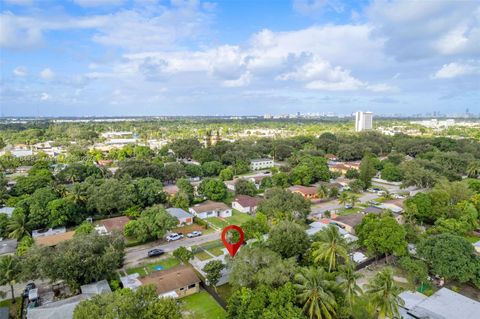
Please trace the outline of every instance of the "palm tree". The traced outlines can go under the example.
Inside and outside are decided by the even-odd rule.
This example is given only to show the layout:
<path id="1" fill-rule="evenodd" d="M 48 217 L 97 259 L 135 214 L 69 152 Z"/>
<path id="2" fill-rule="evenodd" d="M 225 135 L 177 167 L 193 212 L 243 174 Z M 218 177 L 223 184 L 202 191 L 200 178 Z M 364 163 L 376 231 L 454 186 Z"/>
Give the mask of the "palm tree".
<path id="1" fill-rule="evenodd" d="M 345 205 L 349 200 L 349 197 L 347 193 L 343 192 L 342 192 L 339 197 L 338 200 L 341 205 Z"/>
<path id="2" fill-rule="evenodd" d="M 352 209 L 359 200 L 359 197 L 357 195 L 353 194 L 351 194 L 348 199 L 348 200 L 350 203 L 352 207 Z"/>
<path id="3" fill-rule="evenodd" d="M 354 303 L 357 298 L 362 292 L 361 288 L 357 285 L 357 280 L 363 276 L 356 272 L 354 268 L 350 265 L 346 265 L 341 267 L 341 272 L 340 276 L 341 280 L 340 287 L 343 291 L 345 295 L 347 303 L 348 303 L 351 310 Z"/>
<path id="4" fill-rule="evenodd" d="M 393 270 L 389 267 L 387 267 L 375 275 L 375 276 L 366 286 L 366 292 L 369 296 L 373 307 L 378 311 L 378 319 L 399 317 L 399 313 L 398 306 L 404 304 L 403 299 L 398 295 L 401 293 L 401 289 L 395 284 L 393 277 Z"/>
<path id="5" fill-rule="evenodd" d="M 302 268 L 299 273 L 296 274 L 294 278 L 295 283 L 294 286 L 296 288 L 298 301 L 304 304 L 303 311 L 310 319 L 331 319 L 336 317 L 336 311 L 337 303 L 333 291 L 334 282 L 333 282 L 326 278 L 326 272 L 321 268 L 315 268 Z"/>
<path id="6" fill-rule="evenodd" d="M 345 239 L 340 233 L 336 225 L 329 225 L 327 228 L 319 232 L 317 236 L 318 240 L 312 244 L 312 253 L 315 262 L 322 262 L 324 261 L 328 263 L 328 271 L 330 272 L 337 269 L 337 264 L 339 259 L 342 259 L 345 263 L 349 262 L 348 248 L 348 244 Z"/>
<path id="7" fill-rule="evenodd" d="M 10 255 L 0 258 L 0 285 L 10 284 L 11 291 L 12 303 L 15 303 L 14 287 L 13 286 L 16 282 L 17 278 L 19 274 L 19 268 L 16 264 L 16 260 L 13 256 Z"/>
<path id="8" fill-rule="evenodd" d="M 12 216 L 7 225 L 7 229 L 9 232 L 8 236 L 11 238 L 20 239 L 26 235 L 30 235 L 28 230 L 27 225 L 28 220 L 26 214 L 21 211 L 16 211 Z"/>
<path id="9" fill-rule="evenodd" d="M 83 205 L 85 203 L 86 199 L 85 191 L 83 189 L 81 184 L 73 184 L 69 190 L 69 197 L 71 197 L 74 203 L 79 205 Z"/>
<path id="10" fill-rule="evenodd" d="M 317 194 L 319 197 L 320 198 L 324 198 L 328 197 L 328 190 L 326 186 L 324 185 L 320 185 L 317 189 Z"/>
<path id="11" fill-rule="evenodd" d="M 480 161 L 475 161 L 470 164 L 467 169 L 467 173 L 469 177 L 474 178 L 478 177 L 480 174 Z"/>

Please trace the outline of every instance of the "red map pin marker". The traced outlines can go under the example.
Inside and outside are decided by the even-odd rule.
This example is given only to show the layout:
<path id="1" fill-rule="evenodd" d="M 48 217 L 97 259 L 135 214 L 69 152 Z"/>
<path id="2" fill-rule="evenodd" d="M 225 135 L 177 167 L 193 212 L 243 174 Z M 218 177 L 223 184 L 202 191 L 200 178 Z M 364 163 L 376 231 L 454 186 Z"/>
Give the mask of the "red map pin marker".
<path id="1" fill-rule="evenodd" d="M 244 240 L 244 235 L 243 231 L 239 226 L 235 225 L 229 225 L 223 229 L 221 238 L 225 246 L 232 257 L 234 257 Z M 229 243 L 227 240 L 227 232 L 230 230 L 234 230 L 238 232 L 240 236 L 239 242 L 235 243 Z"/>

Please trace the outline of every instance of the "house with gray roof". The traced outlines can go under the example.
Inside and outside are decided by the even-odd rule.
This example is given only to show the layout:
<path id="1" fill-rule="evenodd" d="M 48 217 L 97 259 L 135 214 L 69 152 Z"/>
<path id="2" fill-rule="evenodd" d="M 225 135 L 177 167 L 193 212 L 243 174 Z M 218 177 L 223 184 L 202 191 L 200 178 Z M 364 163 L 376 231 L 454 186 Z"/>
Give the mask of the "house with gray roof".
<path id="1" fill-rule="evenodd" d="M 5 214 L 9 217 L 11 217 L 15 208 L 13 207 L 4 207 L 0 208 L 0 214 Z"/>
<path id="2" fill-rule="evenodd" d="M 180 208 L 169 208 L 165 210 L 167 211 L 167 213 L 178 220 L 178 226 L 189 225 L 193 224 L 193 215 Z"/>
<path id="3" fill-rule="evenodd" d="M 414 293 L 407 291 L 400 294 L 400 297 L 406 302 L 400 310 L 402 317 L 406 319 L 478 319 L 480 314 L 480 302 L 471 299 L 453 291 L 447 288 L 442 288 L 429 297 L 416 292 Z"/>
<path id="4" fill-rule="evenodd" d="M 18 241 L 15 239 L 4 239 L 0 238 L 0 256 L 11 255 L 13 255 L 16 251 L 16 249 L 18 245 Z"/>

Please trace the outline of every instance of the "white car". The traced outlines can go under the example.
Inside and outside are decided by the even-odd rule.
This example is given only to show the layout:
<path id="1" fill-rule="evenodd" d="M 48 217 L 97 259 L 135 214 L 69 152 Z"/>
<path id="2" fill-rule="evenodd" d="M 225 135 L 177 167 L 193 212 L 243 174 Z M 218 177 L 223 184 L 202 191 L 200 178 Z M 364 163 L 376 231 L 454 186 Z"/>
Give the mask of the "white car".
<path id="1" fill-rule="evenodd" d="M 405 197 L 405 196 L 398 194 L 393 194 L 393 197 L 396 199 L 404 199 Z"/>
<path id="2" fill-rule="evenodd" d="M 178 240 L 184 237 L 183 234 L 176 233 L 172 233 L 166 237 L 167 242 L 174 241 Z"/>
<path id="3" fill-rule="evenodd" d="M 194 231 L 192 232 L 187 234 L 188 239 L 189 238 L 192 238 L 197 237 L 202 235 L 202 232 L 198 231 Z"/>

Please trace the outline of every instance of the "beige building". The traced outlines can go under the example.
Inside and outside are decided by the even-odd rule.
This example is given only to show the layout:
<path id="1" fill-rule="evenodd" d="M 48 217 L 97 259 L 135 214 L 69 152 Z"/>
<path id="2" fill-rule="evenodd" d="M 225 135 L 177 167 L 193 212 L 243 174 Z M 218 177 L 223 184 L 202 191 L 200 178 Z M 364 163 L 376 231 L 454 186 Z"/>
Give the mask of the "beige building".
<path id="1" fill-rule="evenodd" d="M 193 269 L 189 266 L 184 265 L 161 271 L 154 272 L 144 277 L 139 278 L 139 281 L 144 285 L 148 285 L 153 284 L 156 288 L 159 297 L 165 297 L 180 298 L 200 292 L 200 280 Z"/>

